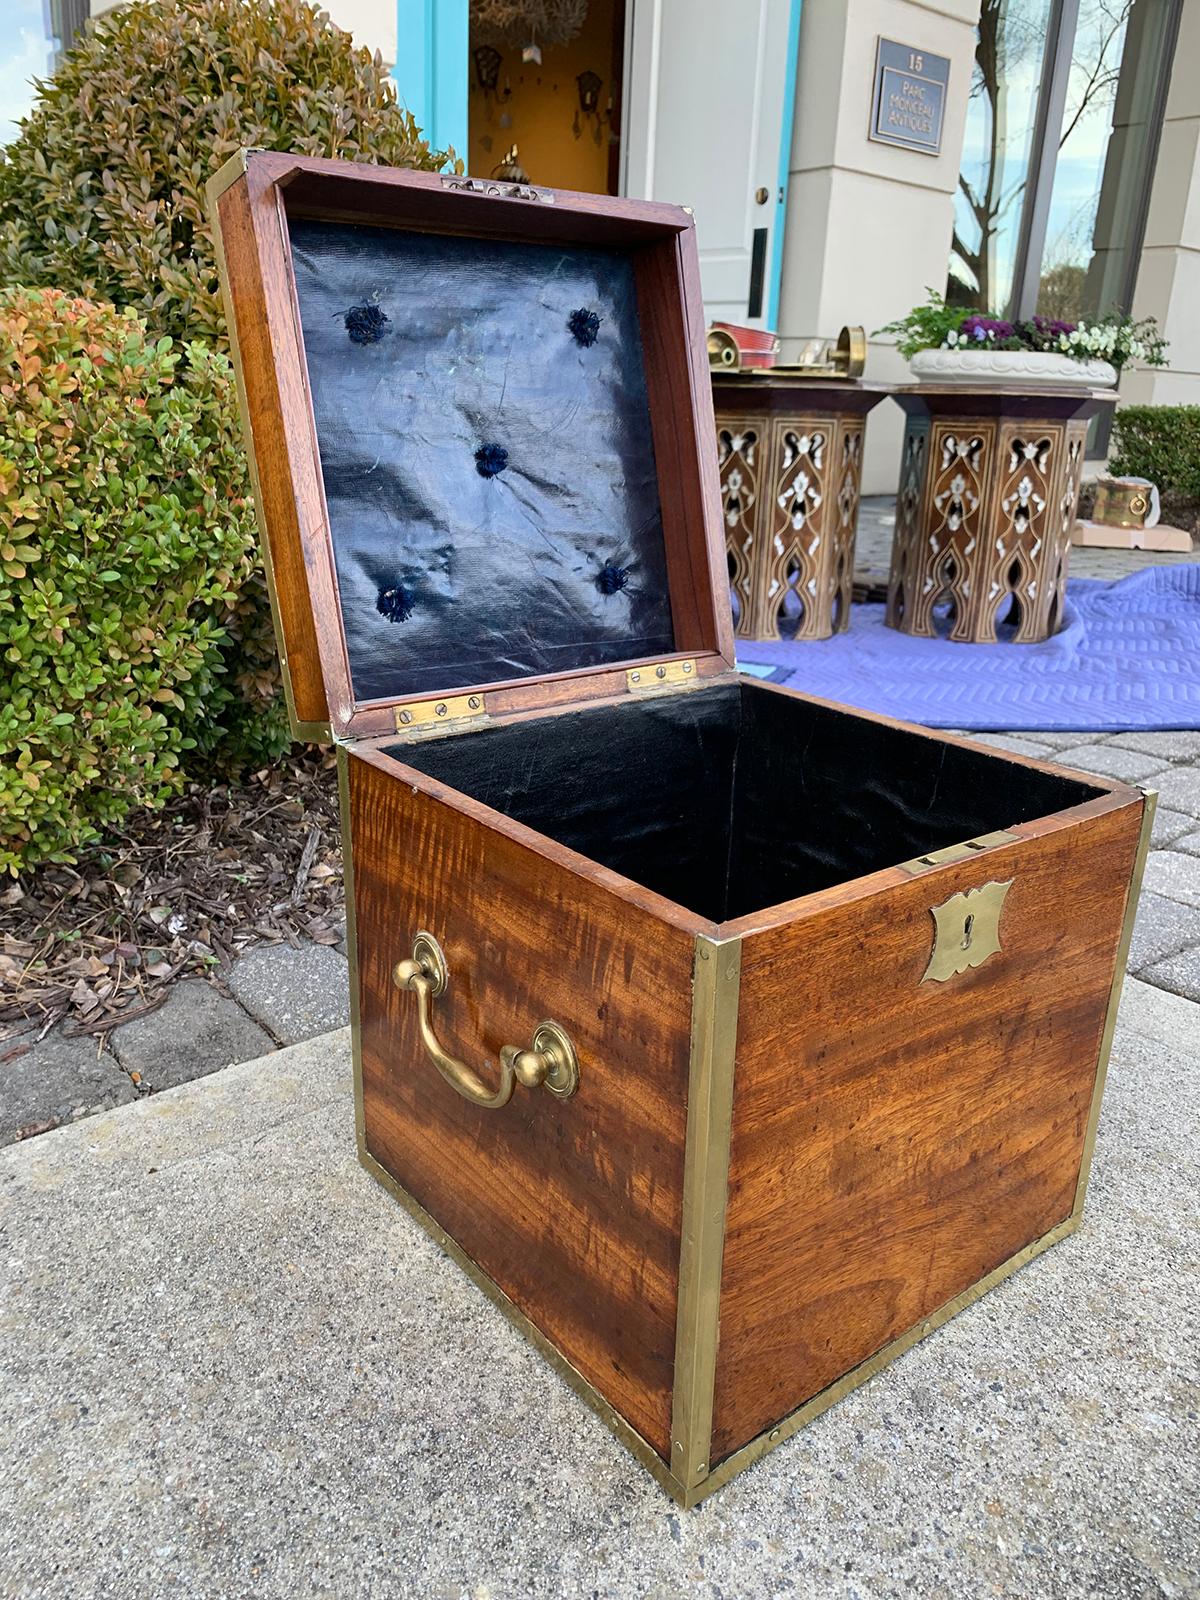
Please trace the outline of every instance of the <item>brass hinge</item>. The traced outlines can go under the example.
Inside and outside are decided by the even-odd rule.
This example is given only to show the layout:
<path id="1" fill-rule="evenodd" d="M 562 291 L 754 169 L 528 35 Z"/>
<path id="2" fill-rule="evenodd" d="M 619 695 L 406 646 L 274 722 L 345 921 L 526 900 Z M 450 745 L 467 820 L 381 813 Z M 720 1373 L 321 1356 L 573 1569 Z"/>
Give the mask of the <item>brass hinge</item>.
<path id="1" fill-rule="evenodd" d="M 947 846 L 920 857 L 900 863 L 901 869 L 913 875 L 917 875 L 935 867 L 967 859 L 992 847 L 1018 842 L 1018 836 L 1008 831 L 996 831 L 964 842 Z"/>
<path id="2" fill-rule="evenodd" d="M 460 727 L 466 724 L 486 721 L 487 715 L 483 694 L 444 697 L 402 704 L 395 707 L 395 724 L 397 732 L 423 731 L 435 728 Z"/>
<path id="3" fill-rule="evenodd" d="M 629 669 L 626 675 L 627 690 L 631 693 L 644 693 L 698 683 L 699 677 L 694 659 L 676 660 Z"/>

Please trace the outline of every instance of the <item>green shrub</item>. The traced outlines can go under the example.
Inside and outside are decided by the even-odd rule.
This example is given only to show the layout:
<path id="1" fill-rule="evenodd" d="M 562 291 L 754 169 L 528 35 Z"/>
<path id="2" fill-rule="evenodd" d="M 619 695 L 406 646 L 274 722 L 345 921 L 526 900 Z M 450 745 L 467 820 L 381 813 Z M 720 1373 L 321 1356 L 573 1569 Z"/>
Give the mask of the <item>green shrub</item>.
<path id="1" fill-rule="evenodd" d="M 171 340 L 151 337 L 138 316 L 52 291 L 0 290 L 0 797 L 0 870 L 12 873 L 44 861 L 63 861 L 136 805 L 160 803 L 180 783 L 180 757 L 192 744 L 188 730 L 231 696 L 222 678 L 220 615 L 237 600 L 252 560 L 254 528 L 243 463 L 234 450 L 214 451 L 209 436 L 214 418 L 227 415 L 234 383 L 228 358 L 194 343 L 183 375 Z"/>
<path id="2" fill-rule="evenodd" d="M 1200 406 L 1122 405 L 1114 417 L 1112 454 L 1109 470 L 1115 474 L 1143 477 L 1152 480 L 1164 494 L 1177 495 L 1194 505 L 1200 504 Z"/>
<path id="3" fill-rule="evenodd" d="M 0 156 L 0 283 L 58 288 L 139 311 L 153 330 L 178 341 L 183 366 L 189 361 L 187 341 L 200 338 L 219 351 L 228 343 L 203 189 L 210 174 L 243 145 L 434 170 L 446 159 L 428 151 L 411 116 L 396 104 L 394 87 L 380 62 L 304 0 L 133 0 L 98 19 L 47 84 L 17 138 Z M 223 622 L 227 679 L 246 693 L 207 706 L 192 731 L 196 746 L 230 768 L 259 763 L 287 748 L 286 722 L 262 568 L 252 562 Z M 207 475 L 232 484 L 238 502 L 249 492 L 235 400 L 223 387 L 205 402 Z M 225 538 L 225 509 L 218 501 L 209 532 L 216 550 Z"/>
<path id="4" fill-rule="evenodd" d="M 0 162 L 0 272 L 7 283 L 57 287 L 138 310 L 153 328 L 178 340 L 201 338 L 220 348 L 227 335 L 203 190 L 210 175 L 241 147 L 252 147 L 434 170 L 445 161 L 426 147 L 410 114 L 397 105 L 394 86 L 377 55 L 359 48 L 316 7 L 301 0 L 133 0 L 96 20 L 50 81 L 39 85 L 39 100 Z"/>

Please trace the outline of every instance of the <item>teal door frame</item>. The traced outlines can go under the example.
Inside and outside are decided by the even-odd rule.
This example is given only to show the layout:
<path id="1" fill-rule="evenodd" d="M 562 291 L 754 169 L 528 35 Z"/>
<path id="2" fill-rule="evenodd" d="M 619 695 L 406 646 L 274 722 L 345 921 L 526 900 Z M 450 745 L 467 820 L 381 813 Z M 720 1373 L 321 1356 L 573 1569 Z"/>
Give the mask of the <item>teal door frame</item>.
<path id="1" fill-rule="evenodd" d="M 430 146 L 441 150 L 451 147 L 466 166 L 468 138 L 469 0 L 397 0 L 397 62 L 394 71 L 400 102 L 410 110 Z M 791 0 L 783 113 L 781 122 L 777 196 L 765 320 L 768 327 L 777 326 L 781 281 L 802 0 Z"/>
<path id="2" fill-rule="evenodd" d="M 794 120 L 795 96 L 802 0 L 791 0 L 783 110 L 780 134 L 779 174 L 775 212 L 770 284 L 767 302 L 766 327 L 773 329 L 777 327 L 781 284 L 787 199 Z"/>
<path id="3" fill-rule="evenodd" d="M 397 0 L 397 61 L 394 72 L 400 102 L 412 113 L 430 147 L 441 150 L 451 147 L 466 166 L 468 134 L 469 0 Z"/>

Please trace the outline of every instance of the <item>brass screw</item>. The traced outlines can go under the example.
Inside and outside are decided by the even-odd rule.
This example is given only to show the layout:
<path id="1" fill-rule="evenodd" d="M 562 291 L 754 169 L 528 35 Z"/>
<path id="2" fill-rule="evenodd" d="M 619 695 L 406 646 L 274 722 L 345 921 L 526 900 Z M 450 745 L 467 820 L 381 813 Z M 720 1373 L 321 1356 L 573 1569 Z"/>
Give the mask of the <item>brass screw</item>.
<path id="1" fill-rule="evenodd" d="M 635 683 L 640 682 L 641 676 L 640 672 L 635 671 L 631 673 L 631 682 Z"/>
<path id="2" fill-rule="evenodd" d="M 412 723 L 412 712 L 405 710 L 400 712 L 399 719 L 402 723 L 407 724 Z"/>
<path id="3" fill-rule="evenodd" d="M 689 661 L 683 664 L 683 671 L 685 675 L 690 675 L 692 671 L 692 665 Z"/>
<path id="4" fill-rule="evenodd" d="M 656 668 L 656 677 L 663 680 L 667 674 L 667 670 L 665 666 L 660 665 L 660 666 Z"/>
<path id="5" fill-rule="evenodd" d="M 470 696 L 468 702 L 469 709 L 474 710 L 478 710 L 481 704 L 479 696 Z"/>
<path id="6" fill-rule="evenodd" d="M 435 708 L 435 714 L 440 717 L 445 716 L 448 709 L 446 703 L 439 703 Z"/>
<path id="7" fill-rule="evenodd" d="M 773 1442 L 778 1440 L 780 1436 L 780 1431 L 777 1427 L 769 1433 L 769 1441 Z"/>

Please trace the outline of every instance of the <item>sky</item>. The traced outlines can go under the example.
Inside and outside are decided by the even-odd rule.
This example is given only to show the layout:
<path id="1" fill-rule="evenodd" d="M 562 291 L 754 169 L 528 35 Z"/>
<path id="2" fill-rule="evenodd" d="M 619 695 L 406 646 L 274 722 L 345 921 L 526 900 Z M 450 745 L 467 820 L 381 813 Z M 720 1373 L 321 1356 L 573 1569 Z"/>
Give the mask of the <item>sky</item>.
<path id="1" fill-rule="evenodd" d="M 49 39 L 50 25 L 45 0 L 0 0 L 0 10 L 3 14 L 5 41 L 0 48 L 0 143 L 8 143 L 17 133 L 16 120 L 28 113 L 33 101 L 33 90 L 29 80 L 34 76 L 46 77 L 50 70 L 53 53 Z"/>

